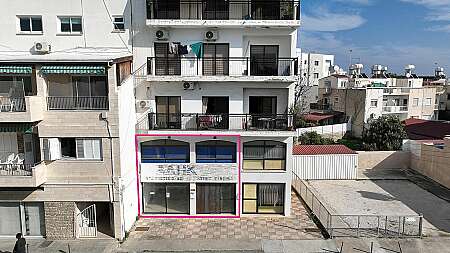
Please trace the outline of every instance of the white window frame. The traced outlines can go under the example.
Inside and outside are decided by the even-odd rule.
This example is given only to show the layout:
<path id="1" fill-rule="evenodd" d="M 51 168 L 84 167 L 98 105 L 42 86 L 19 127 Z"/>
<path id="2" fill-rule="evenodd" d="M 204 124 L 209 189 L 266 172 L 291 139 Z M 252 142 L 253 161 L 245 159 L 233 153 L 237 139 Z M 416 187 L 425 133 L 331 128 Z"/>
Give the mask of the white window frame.
<path id="1" fill-rule="evenodd" d="M 113 22 L 113 32 L 118 32 L 122 33 L 125 32 L 125 17 L 122 15 L 114 15 L 112 16 Z M 116 28 L 116 24 L 120 24 L 123 25 L 123 29 L 118 29 Z M 122 22 L 116 22 L 116 18 L 122 18 Z"/>
<path id="2" fill-rule="evenodd" d="M 100 161 L 103 159 L 102 154 L 102 139 L 100 138 L 75 138 L 76 154 L 77 158 L 75 159 L 80 160 L 95 160 Z M 91 152 L 90 156 L 86 157 L 86 143 L 90 143 L 88 142 L 92 142 L 88 145 L 91 145 L 91 149 L 92 153 Z M 83 154 L 80 154 L 80 150 L 78 149 L 78 145 L 81 141 L 82 142 L 83 148 Z M 97 155 L 94 151 L 96 147 L 94 142 L 98 142 L 98 148 Z"/>
<path id="3" fill-rule="evenodd" d="M 411 104 L 415 107 L 419 106 L 419 98 L 413 98 L 413 103 Z"/>
<path id="4" fill-rule="evenodd" d="M 427 106 L 431 106 L 432 102 L 432 98 L 425 98 L 424 105 Z"/>
<path id="5" fill-rule="evenodd" d="M 317 73 L 312 74 L 314 75 L 314 79 L 319 79 L 319 73 L 315 72 Z"/>
<path id="6" fill-rule="evenodd" d="M 319 66 L 320 62 L 319 61 L 315 61 L 314 64 L 315 66 Z"/>
<path id="7" fill-rule="evenodd" d="M 59 35 L 82 35 L 84 30 L 84 27 L 83 20 L 82 16 L 57 16 L 57 30 Z M 71 21 L 69 22 L 70 26 L 70 31 L 68 32 L 62 31 L 61 28 L 61 19 L 63 18 L 67 18 Z M 81 32 L 76 31 L 75 33 L 73 30 L 72 23 L 72 19 L 74 19 L 75 18 L 79 18 L 81 22 Z"/>
<path id="8" fill-rule="evenodd" d="M 17 15 L 16 17 L 17 23 L 16 21 L 17 34 L 36 35 L 41 35 L 43 34 L 44 26 L 43 20 L 41 15 Z M 20 19 L 23 18 L 27 18 L 29 21 L 31 31 L 23 31 L 21 30 Z M 33 28 L 31 20 L 33 18 L 40 18 L 41 22 L 41 26 L 42 30 L 40 31 L 33 31 Z"/>

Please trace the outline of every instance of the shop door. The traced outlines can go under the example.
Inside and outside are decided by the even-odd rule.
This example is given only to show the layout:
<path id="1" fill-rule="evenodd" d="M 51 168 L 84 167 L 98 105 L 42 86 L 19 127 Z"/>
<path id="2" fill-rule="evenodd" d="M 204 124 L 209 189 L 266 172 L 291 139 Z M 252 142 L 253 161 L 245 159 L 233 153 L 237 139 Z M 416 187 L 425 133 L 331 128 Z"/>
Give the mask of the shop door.
<path id="1" fill-rule="evenodd" d="M 210 214 L 231 213 L 235 213 L 235 184 L 197 184 L 197 193 L 196 208 L 198 214 Z"/>
<path id="2" fill-rule="evenodd" d="M 147 213 L 172 214 L 189 214 L 189 184 L 174 184 L 152 183 L 144 183 L 143 189 L 144 199 L 144 212 Z"/>

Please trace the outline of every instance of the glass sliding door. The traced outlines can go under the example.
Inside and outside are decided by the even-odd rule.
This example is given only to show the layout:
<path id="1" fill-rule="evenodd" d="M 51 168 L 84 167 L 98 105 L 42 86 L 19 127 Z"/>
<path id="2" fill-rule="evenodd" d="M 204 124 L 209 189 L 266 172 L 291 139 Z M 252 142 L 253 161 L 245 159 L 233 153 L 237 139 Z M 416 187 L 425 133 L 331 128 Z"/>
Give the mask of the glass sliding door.
<path id="1" fill-rule="evenodd" d="M 284 214 L 284 192 L 285 184 L 260 184 L 244 183 L 243 186 L 243 213 L 252 213 L 254 214 L 259 213 L 280 214 Z"/>
<path id="2" fill-rule="evenodd" d="M 251 45 L 250 50 L 250 60 L 251 76 L 274 76 L 278 75 L 278 55 L 279 49 L 278 45 Z"/>
<path id="3" fill-rule="evenodd" d="M 196 206 L 198 214 L 211 214 L 230 213 L 235 214 L 235 203 L 236 199 L 235 188 L 236 188 L 235 184 L 224 184 L 212 183 L 210 184 L 197 184 L 197 195 Z"/>
<path id="4" fill-rule="evenodd" d="M 223 44 L 215 43 L 205 43 L 204 46 L 203 70 L 203 75 L 209 76 L 218 75 L 225 75 L 225 76 L 229 74 L 229 44 L 221 43 Z"/>
<path id="5" fill-rule="evenodd" d="M 23 232 L 24 235 L 33 236 L 42 236 L 45 234 L 44 215 L 44 210 L 43 203 L 24 203 L 25 228 L 26 230 L 24 234 Z"/>
<path id="6" fill-rule="evenodd" d="M 144 213 L 172 214 L 189 214 L 189 184 L 179 183 L 168 184 L 162 183 L 143 183 L 143 201 Z"/>
<path id="7" fill-rule="evenodd" d="M 181 97 L 176 96 L 166 97 L 160 96 L 156 96 L 156 123 L 159 129 L 181 129 Z"/>
<path id="8" fill-rule="evenodd" d="M 181 75 L 181 59 L 178 53 L 177 54 L 169 53 L 169 43 L 154 43 L 155 57 L 155 75 Z"/>
<path id="9" fill-rule="evenodd" d="M 19 232 L 21 231 L 21 222 L 20 207 L 19 203 L 0 203 L 0 220 L 1 218 L 0 227 L 0 236 L 10 235 L 14 235 Z"/>

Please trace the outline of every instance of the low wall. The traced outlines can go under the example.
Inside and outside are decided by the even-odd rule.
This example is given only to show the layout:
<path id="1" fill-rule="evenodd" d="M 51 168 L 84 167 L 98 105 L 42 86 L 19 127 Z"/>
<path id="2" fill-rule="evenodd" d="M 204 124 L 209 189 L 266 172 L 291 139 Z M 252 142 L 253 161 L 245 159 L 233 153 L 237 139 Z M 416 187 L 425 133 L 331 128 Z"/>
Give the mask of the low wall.
<path id="1" fill-rule="evenodd" d="M 300 128 L 296 129 L 297 133 L 297 137 L 307 132 L 315 132 L 325 137 L 336 139 L 339 139 L 343 137 L 347 132 L 351 130 L 351 124 L 349 123 L 343 123 L 341 124 L 329 125 L 312 127 Z"/>
<path id="2" fill-rule="evenodd" d="M 358 169 L 405 169 L 409 168 L 410 164 L 410 156 L 409 152 L 403 151 L 358 151 Z"/>

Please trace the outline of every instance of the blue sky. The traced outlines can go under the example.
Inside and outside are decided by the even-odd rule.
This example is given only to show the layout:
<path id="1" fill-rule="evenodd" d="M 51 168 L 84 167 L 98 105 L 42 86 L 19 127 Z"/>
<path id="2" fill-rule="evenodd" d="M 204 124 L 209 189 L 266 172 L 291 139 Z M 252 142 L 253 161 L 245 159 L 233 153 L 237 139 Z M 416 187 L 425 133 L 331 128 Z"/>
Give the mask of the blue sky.
<path id="1" fill-rule="evenodd" d="M 353 62 L 358 61 L 364 63 L 366 73 L 374 63 L 388 66 L 390 72 L 402 73 L 405 65 L 410 64 L 416 65 L 416 72 L 420 74 L 434 74 L 435 63 L 445 68 L 448 75 L 450 75 L 450 0 L 302 0 L 302 25 L 299 32 L 298 46 L 307 51 L 335 54 L 337 64 L 347 70 L 350 57 L 350 50 L 352 50 L 351 57 Z"/>

